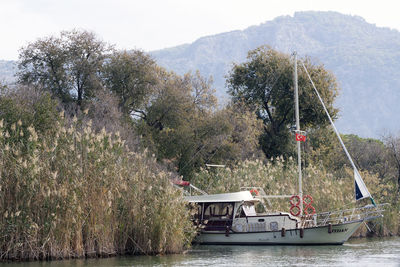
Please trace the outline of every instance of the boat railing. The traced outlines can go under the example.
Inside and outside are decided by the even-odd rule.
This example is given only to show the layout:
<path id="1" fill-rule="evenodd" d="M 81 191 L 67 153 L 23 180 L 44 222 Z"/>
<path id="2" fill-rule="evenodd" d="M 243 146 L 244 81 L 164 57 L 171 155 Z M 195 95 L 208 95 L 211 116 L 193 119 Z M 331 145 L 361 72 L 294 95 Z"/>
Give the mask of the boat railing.
<path id="1" fill-rule="evenodd" d="M 301 217 L 302 225 L 303 227 L 312 226 L 323 226 L 331 224 L 333 225 L 343 223 L 357 221 L 363 221 L 375 218 L 383 217 L 384 207 L 389 204 L 385 203 L 386 204 L 373 205 L 369 205 L 362 207 L 341 210 L 337 211 L 325 212 L 312 215 L 305 215 Z"/>
<path id="2" fill-rule="evenodd" d="M 320 213 L 311 215 L 304 215 L 300 216 L 300 227 L 304 227 L 323 226 L 330 224 L 337 224 L 347 222 L 362 220 L 367 220 L 375 218 L 383 217 L 384 207 L 389 204 L 385 203 L 384 204 L 372 205 L 367 205 L 363 207 L 359 207 L 335 211 L 325 212 Z M 262 187 L 256 187 L 241 187 L 241 190 L 247 190 L 252 192 L 256 192 L 253 197 L 262 200 L 266 200 L 271 207 L 270 199 L 283 198 L 289 198 L 293 195 L 267 195 Z"/>

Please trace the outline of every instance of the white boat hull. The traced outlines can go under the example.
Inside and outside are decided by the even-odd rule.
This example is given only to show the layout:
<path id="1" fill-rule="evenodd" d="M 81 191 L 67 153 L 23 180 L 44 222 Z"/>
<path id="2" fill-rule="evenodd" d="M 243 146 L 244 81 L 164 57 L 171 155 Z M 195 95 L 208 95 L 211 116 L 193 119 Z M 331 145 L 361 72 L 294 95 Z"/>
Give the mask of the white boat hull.
<path id="1" fill-rule="evenodd" d="M 228 234 L 224 232 L 203 232 L 196 238 L 195 243 L 203 244 L 250 245 L 340 245 L 347 241 L 351 236 L 359 227 L 364 220 L 360 220 L 336 225 L 332 225 L 332 232 L 329 234 L 329 225 L 324 226 L 307 228 L 302 229 L 303 233 L 301 238 L 301 229 L 296 229 L 288 230 L 287 229 L 283 237 L 281 231 L 249 232 L 240 233 L 231 231 Z"/>

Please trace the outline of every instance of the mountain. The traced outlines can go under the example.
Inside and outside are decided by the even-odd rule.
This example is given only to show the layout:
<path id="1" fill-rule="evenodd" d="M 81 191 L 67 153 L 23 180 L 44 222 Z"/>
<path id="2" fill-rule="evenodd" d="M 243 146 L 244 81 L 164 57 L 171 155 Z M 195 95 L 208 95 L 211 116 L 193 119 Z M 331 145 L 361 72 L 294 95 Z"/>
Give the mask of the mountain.
<path id="1" fill-rule="evenodd" d="M 400 32 L 368 23 L 362 17 L 346 15 L 335 12 L 296 12 L 293 16 L 283 16 L 256 26 L 252 26 L 242 31 L 234 31 L 200 38 L 191 44 L 186 44 L 171 48 L 150 52 L 159 64 L 180 74 L 190 71 L 199 70 L 203 76 L 213 76 L 217 94 L 221 98 L 228 98 L 225 86 L 225 78 L 234 63 L 239 63 L 244 61 L 249 50 L 254 49 L 262 45 L 268 45 L 277 50 L 288 53 L 296 50 L 300 56 L 310 56 L 314 62 L 323 64 L 334 73 L 342 89 L 336 103 L 341 111 L 337 126 L 342 133 L 354 133 L 364 137 L 379 137 L 384 133 L 389 132 L 397 134 L 400 129 Z"/>

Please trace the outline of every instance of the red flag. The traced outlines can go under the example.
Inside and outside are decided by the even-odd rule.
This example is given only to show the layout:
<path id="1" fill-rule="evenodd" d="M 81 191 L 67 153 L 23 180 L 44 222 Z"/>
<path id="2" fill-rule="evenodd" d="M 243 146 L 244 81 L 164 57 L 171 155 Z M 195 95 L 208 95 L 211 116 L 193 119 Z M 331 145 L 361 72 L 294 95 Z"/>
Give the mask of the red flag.
<path id="1" fill-rule="evenodd" d="M 296 141 L 300 141 L 305 142 L 306 140 L 306 136 L 301 134 L 296 133 L 295 135 L 296 139 Z"/>

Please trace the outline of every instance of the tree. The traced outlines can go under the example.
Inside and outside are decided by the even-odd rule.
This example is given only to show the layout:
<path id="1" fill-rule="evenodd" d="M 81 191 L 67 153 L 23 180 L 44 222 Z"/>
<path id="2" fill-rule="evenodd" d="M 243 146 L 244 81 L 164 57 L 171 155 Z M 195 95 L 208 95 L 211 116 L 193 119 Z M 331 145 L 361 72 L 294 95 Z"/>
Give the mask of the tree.
<path id="1" fill-rule="evenodd" d="M 108 45 L 98 39 L 93 32 L 73 30 L 71 31 L 62 31 L 59 37 L 53 36 L 40 39 L 22 48 L 19 57 L 19 67 L 18 78 L 20 83 L 39 86 L 57 96 L 65 103 L 75 101 L 78 106 L 81 106 L 84 100 L 92 98 L 96 90 L 100 89 L 102 85 L 99 74 L 103 65 L 106 54 L 112 50 Z"/>
<path id="2" fill-rule="evenodd" d="M 220 124 L 227 124 L 228 131 L 225 131 L 224 136 L 226 147 L 221 149 L 219 153 L 221 155 L 216 159 L 222 159 L 221 164 L 237 163 L 237 161 L 243 161 L 251 159 L 264 159 L 264 155 L 260 148 L 259 142 L 259 138 L 263 130 L 263 125 L 261 120 L 257 119 L 256 114 L 243 103 L 238 102 L 236 103 L 230 103 L 224 108 L 217 111 L 215 115 Z M 229 150 L 225 148 L 229 146 Z"/>
<path id="3" fill-rule="evenodd" d="M 204 151 L 204 144 L 200 144 L 210 132 L 205 133 L 200 129 L 205 129 L 205 125 L 211 113 L 216 104 L 216 99 L 211 88 L 208 80 L 200 76 L 198 72 L 194 75 L 188 73 L 182 77 L 161 68 L 157 68 L 157 82 L 146 106 L 141 110 L 137 110 L 133 115 L 137 118 L 138 130 L 144 136 L 145 145 L 155 151 L 158 159 L 171 163 L 181 174 L 187 175 L 192 172 L 195 164 L 198 168 L 198 158 Z M 197 157 L 196 161 L 193 157 Z"/>
<path id="4" fill-rule="evenodd" d="M 188 180 L 192 179 L 192 174 L 207 164 L 221 164 L 228 165 L 241 159 L 252 158 L 259 158 L 260 155 L 257 142 L 261 126 L 254 113 L 250 112 L 247 107 L 239 103 L 230 105 L 219 110 L 212 86 L 212 80 L 202 77 L 199 72 L 186 74 L 182 77 L 166 71 L 161 68 L 157 68 L 157 81 L 147 104 L 144 109 L 134 114 L 138 128 L 146 147 L 150 148 L 156 154 L 158 159 L 183 176 Z"/>
<path id="5" fill-rule="evenodd" d="M 246 62 L 234 65 L 227 79 L 228 88 L 234 102 L 243 102 L 256 112 L 258 118 L 262 120 L 264 125 L 264 132 L 260 138 L 260 143 L 264 152 L 267 157 L 282 155 L 290 156 L 293 152 L 290 129 L 294 123 L 293 63 L 289 55 L 278 52 L 266 46 L 249 51 Z M 301 128 L 306 130 L 316 126 L 321 127 L 327 124 L 328 120 L 313 90 L 304 70 L 299 67 L 298 74 L 300 113 L 300 120 Z M 333 107 L 333 103 L 338 91 L 337 85 L 334 76 L 321 65 L 313 65 L 308 58 L 303 60 L 332 117 L 335 118 L 338 110 Z"/>
<path id="6" fill-rule="evenodd" d="M 385 136 L 385 141 L 387 148 L 388 148 L 390 157 L 391 157 L 392 163 L 396 170 L 396 172 L 395 176 L 397 176 L 398 191 L 400 192 L 400 137 L 388 136 L 386 138 Z"/>
<path id="7" fill-rule="evenodd" d="M 345 145 L 355 164 L 360 170 L 367 171 L 372 174 L 376 174 L 382 180 L 393 177 L 393 165 L 390 158 L 388 147 L 380 140 L 369 138 L 362 138 L 353 134 L 349 134 L 345 135 L 340 135 Z M 350 163 L 336 135 L 331 127 L 320 129 L 313 129 L 308 133 L 309 138 L 306 146 L 309 150 L 305 153 L 305 157 L 310 156 L 312 162 L 319 162 L 332 173 L 336 173 L 338 177 L 345 176 L 346 174 L 346 166 L 350 166 Z"/>
<path id="8" fill-rule="evenodd" d="M 19 140 L 26 144 L 29 135 L 28 127 L 31 126 L 35 128 L 40 138 L 44 136 L 50 136 L 53 134 L 55 125 L 60 121 L 60 115 L 58 109 L 59 105 L 58 101 L 52 99 L 49 93 L 47 92 L 40 91 L 34 88 L 18 85 L 8 92 L 6 92 L 0 96 L 0 120 L 8 129 L 11 132 L 12 125 L 17 126 L 21 129 L 22 134 L 14 137 L 13 141 Z"/>
<path id="9" fill-rule="evenodd" d="M 370 138 L 362 138 L 358 136 L 353 134 L 343 135 L 343 140 L 345 144 L 355 163 L 360 169 L 367 170 L 371 173 L 377 174 L 379 178 L 384 179 L 390 172 L 391 167 L 390 167 L 388 151 L 383 142 L 379 140 Z"/>
<path id="10" fill-rule="evenodd" d="M 135 50 L 133 51 L 122 51 L 114 53 L 110 58 L 104 69 L 104 76 L 107 87 L 115 93 L 119 98 L 119 105 L 124 114 L 130 115 L 143 109 L 152 94 L 153 88 L 157 81 L 156 76 L 156 65 L 154 60 L 150 56 L 139 50 Z"/>
<path id="11" fill-rule="evenodd" d="M 191 180 L 192 174 L 207 163 L 227 163 L 241 153 L 239 146 L 232 143 L 232 133 L 235 128 L 231 121 L 234 117 L 232 110 L 217 110 L 217 103 L 212 86 L 212 80 L 202 77 L 198 71 L 194 74 L 190 73 L 180 76 L 166 71 L 161 68 L 157 68 L 157 82 L 154 86 L 153 91 L 145 108 L 133 114 L 137 118 L 138 131 L 142 135 L 146 146 L 155 152 L 157 158 L 182 175 L 187 179 Z"/>

